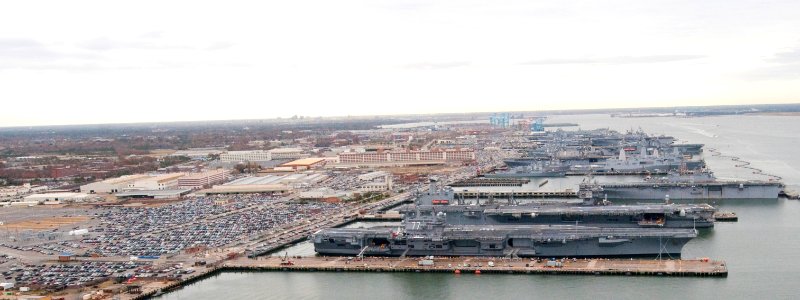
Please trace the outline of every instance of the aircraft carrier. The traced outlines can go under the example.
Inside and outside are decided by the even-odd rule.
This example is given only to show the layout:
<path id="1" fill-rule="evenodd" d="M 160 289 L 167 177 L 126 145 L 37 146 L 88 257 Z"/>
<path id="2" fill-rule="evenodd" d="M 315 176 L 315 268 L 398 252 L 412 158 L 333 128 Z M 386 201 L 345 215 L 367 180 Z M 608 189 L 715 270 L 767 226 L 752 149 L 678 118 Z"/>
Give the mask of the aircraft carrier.
<path id="1" fill-rule="evenodd" d="M 673 228 L 608 228 L 568 225 L 451 225 L 445 223 L 443 213 L 438 213 L 434 216 L 427 218 L 420 217 L 406 220 L 403 227 L 383 227 L 362 229 L 348 228 L 334 228 L 321 230 L 310 236 L 316 252 L 323 255 L 384 256 L 480 256 L 559 257 L 604 257 L 661 256 L 680 257 L 683 246 L 698 234 L 695 229 Z"/>
<path id="2" fill-rule="evenodd" d="M 523 157 L 503 160 L 509 168 L 539 164 L 545 161 L 556 161 L 568 168 L 567 175 L 571 173 L 586 173 L 590 172 L 598 174 L 611 173 L 642 172 L 665 172 L 679 169 L 682 165 L 689 169 L 698 169 L 704 167 L 706 163 L 701 159 L 695 159 L 694 155 L 702 153 L 703 144 L 676 144 L 674 138 L 667 136 L 652 136 L 640 131 L 631 131 L 623 134 L 615 131 L 601 130 L 567 132 L 559 131 L 547 133 L 543 136 L 530 136 L 538 147 L 531 149 L 526 149 Z"/>
<path id="3" fill-rule="evenodd" d="M 707 204 L 651 204 L 613 205 L 604 199 L 594 199 L 590 194 L 581 196 L 587 197 L 581 202 L 521 202 L 510 198 L 505 202 L 492 199 L 484 201 L 477 199 L 468 200 L 456 197 L 453 190 L 449 188 L 437 190 L 432 186 L 428 192 L 418 194 L 414 204 L 399 209 L 406 219 L 418 216 L 444 213 L 445 223 L 463 225 L 513 225 L 528 224 L 553 225 L 564 224 L 605 227 L 655 227 L 678 228 L 706 228 L 714 226 L 716 208 Z"/>
<path id="4" fill-rule="evenodd" d="M 618 199 L 633 200 L 659 200 L 663 199 L 682 200 L 728 199 L 777 199 L 783 186 L 780 182 L 770 181 L 741 180 L 733 181 L 721 181 L 714 179 L 697 181 L 693 179 L 687 180 L 681 177 L 669 177 L 658 180 L 622 183 L 582 183 L 579 188 L 579 193 L 589 198 L 614 200 Z"/>
<path id="5" fill-rule="evenodd" d="M 428 192 L 418 193 L 414 205 L 401 210 L 405 216 L 401 226 L 393 227 L 357 228 L 334 228 L 320 230 L 310 237 L 318 254 L 335 255 L 426 256 L 430 255 L 501 256 L 576 257 L 680 255 L 682 246 L 697 235 L 696 228 L 713 226 L 714 207 L 706 205 L 640 205 L 628 206 L 568 204 L 534 205 L 517 203 L 510 199 L 508 205 L 485 204 L 465 205 L 463 199 L 455 200 L 452 188 L 436 189 L 433 181 Z"/>
<path id="6" fill-rule="evenodd" d="M 418 214 L 444 213 L 445 222 L 449 224 L 468 225 L 515 225 L 528 224 L 532 225 L 563 224 L 576 224 L 581 226 L 646 228 L 651 227 L 680 228 L 706 228 L 713 227 L 715 222 L 714 215 L 716 208 L 707 204 L 652 204 L 630 205 L 592 206 L 576 206 L 568 205 L 549 204 L 540 206 L 530 205 L 488 205 L 484 206 L 462 205 L 434 206 L 420 206 L 415 209 L 410 207 L 400 211 L 410 217 Z"/>
<path id="7" fill-rule="evenodd" d="M 527 177 L 562 177 L 566 176 L 568 169 L 567 167 L 557 164 L 552 165 L 540 162 L 522 166 L 511 167 L 507 170 L 503 170 L 493 173 L 485 174 L 484 177 L 489 178 L 504 178 Z"/>

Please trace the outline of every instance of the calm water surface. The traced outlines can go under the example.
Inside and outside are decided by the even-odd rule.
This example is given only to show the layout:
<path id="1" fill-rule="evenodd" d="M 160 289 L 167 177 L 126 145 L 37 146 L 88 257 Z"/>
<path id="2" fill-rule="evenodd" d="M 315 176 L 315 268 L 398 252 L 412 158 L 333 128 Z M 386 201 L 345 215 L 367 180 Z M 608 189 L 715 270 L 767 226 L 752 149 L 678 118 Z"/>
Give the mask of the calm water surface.
<path id="1" fill-rule="evenodd" d="M 692 299 L 740 299 L 744 298 L 785 299 L 800 297 L 800 235 L 800 201 L 779 199 L 770 201 L 719 201 L 720 210 L 736 211 L 739 216 L 739 223 L 718 223 L 714 229 L 702 231 L 700 236 L 685 246 L 684 257 L 709 257 L 726 260 L 731 274 L 726 278 L 616 277 L 587 276 L 472 275 L 397 273 L 225 273 L 165 295 L 159 299 L 478 299 L 580 298 L 613 299 L 687 298 Z M 725 155 L 737 156 L 768 173 L 783 177 L 784 182 L 796 189 L 800 188 L 800 157 L 797 150 L 800 143 L 800 117 L 746 116 L 730 116 L 699 118 L 660 118 L 612 119 L 605 115 L 555 116 L 549 122 L 572 122 L 581 124 L 581 128 L 642 129 L 649 133 L 663 133 L 691 143 L 704 143 L 708 147 L 719 149 Z M 766 179 L 747 170 L 735 167 L 736 163 L 727 158 L 710 156 L 707 151 L 704 158 L 720 178 Z M 310 244 L 301 244 L 290 249 L 290 254 L 301 255 L 314 253 Z"/>

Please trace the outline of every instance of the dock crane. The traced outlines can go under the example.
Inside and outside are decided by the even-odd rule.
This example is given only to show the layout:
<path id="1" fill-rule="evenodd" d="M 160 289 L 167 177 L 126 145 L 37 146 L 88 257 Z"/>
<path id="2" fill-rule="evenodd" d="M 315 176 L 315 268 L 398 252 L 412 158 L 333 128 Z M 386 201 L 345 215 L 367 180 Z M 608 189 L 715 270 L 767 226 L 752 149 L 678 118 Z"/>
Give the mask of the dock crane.
<path id="1" fill-rule="evenodd" d="M 288 253 L 288 251 L 287 250 L 282 258 L 281 256 L 281 261 L 280 265 L 283 266 L 290 266 L 294 265 L 293 261 L 289 258 Z"/>

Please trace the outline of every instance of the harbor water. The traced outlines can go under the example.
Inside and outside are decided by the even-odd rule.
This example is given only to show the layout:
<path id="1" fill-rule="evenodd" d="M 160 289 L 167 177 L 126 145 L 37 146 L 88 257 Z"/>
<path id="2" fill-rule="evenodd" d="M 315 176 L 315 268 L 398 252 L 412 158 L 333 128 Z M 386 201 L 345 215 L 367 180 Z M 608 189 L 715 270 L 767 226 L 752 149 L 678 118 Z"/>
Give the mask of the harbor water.
<path id="1" fill-rule="evenodd" d="M 727 299 L 757 298 L 782 299 L 796 298 L 800 291 L 796 281 L 800 276 L 800 200 L 724 200 L 713 202 L 723 211 L 735 211 L 740 221 L 733 223 L 718 223 L 714 229 L 700 231 L 700 236 L 685 246 L 683 258 L 705 257 L 726 260 L 730 274 L 727 278 L 630 277 L 582 276 L 498 275 L 399 273 L 314 273 L 268 272 L 223 273 L 159 297 L 165 299 L 419 299 L 578 298 L 646 299 L 650 298 Z M 732 161 L 731 156 L 750 162 L 752 167 L 779 177 L 793 190 L 800 190 L 800 158 L 795 147 L 800 139 L 800 116 L 728 116 L 693 118 L 612 118 L 605 115 L 553 116 L 547 121 L 579 123 L 582 129 L 607 128 L 623 131 L 640 128 L 647 133 L 671 135 L 682 141 L 706 144 L 704 156 L 710 168 L 721 178 L 754 179 L 769 179 L 769 176 L 754 174 L 753 170 L 737 167 L 742 162 Z M 301 244 L 288 249 L 290 255 L 308 255 L 314 252 L 311 244 Z M 717 149 L 722 155 L 716 156 L 708 149 Z M 368 222 L 349 226 L 371 226 Z M 560 188 L 570 183 L 552 184 Z"/>

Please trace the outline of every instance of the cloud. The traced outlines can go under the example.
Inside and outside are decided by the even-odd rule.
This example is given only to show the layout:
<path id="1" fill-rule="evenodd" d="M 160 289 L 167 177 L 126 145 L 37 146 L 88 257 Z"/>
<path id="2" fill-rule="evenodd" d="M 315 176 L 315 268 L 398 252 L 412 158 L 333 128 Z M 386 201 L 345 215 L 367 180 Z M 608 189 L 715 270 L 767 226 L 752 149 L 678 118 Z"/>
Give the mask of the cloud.
<path id="1" fill-rule="evenodd" d="M 756 69 L 749 72 L 745 75 L 746 78 L 758 80 L 781 79 L 791 79 L 800 78 L 800 61 L 794 63 L 790 63 L 770 66 Z"/>
<path id="2" fill-rule="evenodd" d="M 192 47 L 181 45 L 171 45 L 155 43 L 150 41 L 134 41 L 130 42 L 111 39 L 104 37 L 94 39 L 85 41 L 78 43 L 79 47 L 86 49 L 98 51 L 105 51 L 119 49 L 134 49 L 151 50 L 174 49 L 192 49 Z"/>
<path id="3" fill-rule="evenodd" d="M 454 61 L 450 62 L 422 62 L 418 63 L 408 64 L 403 67 L 413 69 L 427 69 L 425 70 L 434 69 L 448 69 L 452 68 L 465 67 L 471 65 L 471 62 L 467 61 Z"/>
<path id="4" fill-rule="evenodd" d="M 229 48 L 235 45 L 235 44 L 231 42 L 220 41 L 218 42 L 213 43 L 207 47 L 206 46 L 206 50 L 220 50 Z"/>
<path id="5" fill-rule="evenodd" d="M 63 57 L 62 54 L 51 50 L 41 43 L 31 39 L 7 38 L 0 38 L 0 59 L 6 58 L 13 60 L 21 59 L 24 60 L 51 60 Z"/>
<path id="6" fill-rule="evenodd" d="M 124 70 L 145 69 L 140 67 L 124 66 L 106 66 L 93 63 L 58 63 L 16 64 L 11 63 L 7 64 L 0 63 L 0 71 L 7 70 L 23 70 L 46 71 L 90 71 L 113 70 Z"/>
<path id="7" fill-rule="evenodd" d="M 379 2 L 379 6 L 389 10 L 412 11 L 417 11 L 429 8 L 434 6 L 436 4 L 429 1 L 418 1 L 414 0 L 410 1 L 399 1 L 393 0 L 391 1 L 387 1 Z"/>
<path id="8" fill-rule="evenodd" d="M 578 58 L 556 59 L 552 59 L 536 60 L 520 63 L 520 65 L 552 65 L 575 64 L 612 64 L 610 65 L 624 64 L 660 63 L 701 59 L 707 57 L 702 55 L 652 55 L 650 56 L 624 56 L 612 57 L 590 58 Z"/>
<path id="9" fill-rule="evenodd" d="M 773 58 L 772 58 L 767 61 L 778 63 L 793 63 L 800 62 L 800 47 L 784 52 L 776 53 Z"/>
<path id="10" fill-rule="evenodd" d="M 0 38 L 0 62 L 6 61 L 17 64 L 24 63 L 52 62 L 62 60 L 94 60 L 99 58 L 98 54 L 84 53 L 78 51 L 74 51 L 74 49 L 62 49 L 50 47 L 38 41 L 32 39 L 10 38 Z"/>
<path id="11" fill-rule="evenodd" d="M 150 39 L 159 39 L 163 37 L 164 32 L 162 31 L 152 31 L 140 35 L 139 37 L 141 38 Z"/>
<path id="12" fill-rule="evenodd" d="M 775 79 L 779 80 L 800 78 L 800 47 L 786 51 L 776 53 L 770 58 L 764 59 L 768 63 L 766 67 L 757 68 L 746 73 L 745 77 L 749 79 L 762 80 L 766 80 Z"/>

